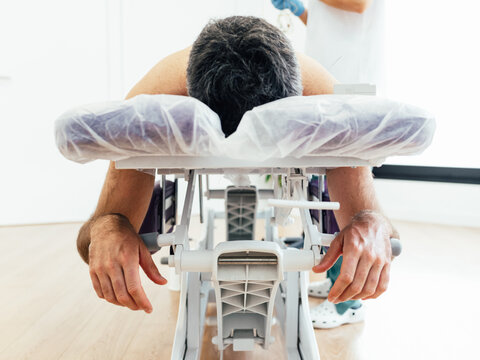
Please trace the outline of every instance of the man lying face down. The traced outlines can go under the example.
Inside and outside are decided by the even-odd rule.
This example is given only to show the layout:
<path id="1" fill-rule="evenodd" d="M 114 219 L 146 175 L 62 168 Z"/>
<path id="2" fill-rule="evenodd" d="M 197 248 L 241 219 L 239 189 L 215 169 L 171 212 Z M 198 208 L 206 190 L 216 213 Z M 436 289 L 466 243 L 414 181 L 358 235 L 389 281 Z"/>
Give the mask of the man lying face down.
<path id="1" fill-rule="evenodd" d="M 261 19 L 253 17 L 231 17 L 226 19 L 210 23 L 202 31 L 191 48 L 186 75 L 188 94 L 198 99 L 207 105 L 219 115 L 224 133 L 228 136 L 235 131 L 244 113 L 256 106 L 286 97 L 302 95 L 302 86 L 300 70 L 296 56 L 287 38 L 274 26 Z"/>
<path id="2" fill-rule="evenodd" d="M 320 64 L 302 54 L 295 54 L 288 40 L 279 30 L 262 19 L 237 16 L 211 22 L 203 30 L 192 46 L 166 57 L 153 67 L 131 90 L 127 98 L 142 94 L 167 94 L 192 96 L 205 103 L 220 116 L 223 131 L 227 136 L 234 132 L 243 114 L 256 106 L 285 97 L 297 95 L 316 95 L 332 93 L 335 81 Z M 154 176 L 134 170 L 117 170 L 112 161 L 95 212 L 81 228 L 77 241 L 77 248 L 82 258 L 89 266 L 92 283 L 98 296 L 114 304 L 151 313 L 152 306 L 143 289 L 139 275 L 139 266 L 154 283 L 164 285 L 166 281 L 159 272 L 148 251 L 137 233 L 147 212 L 154 186 Z M 315 272 L 325 272 L 343 254 L 343 262 L 340 274 L 329 294 L 329 300 L 336 303 L 352 299 L 376 298 L 387 289 L 391 259 L 390 237 L 398 237 L 387 218 L 382 214 L 375 195 L 372 176 L 368 167 L 330 169 L 326 173 L 331 200 L 342 202 L 342 207 L 335 215 L 341 231 L 320 264 L 314 267 Z"/>

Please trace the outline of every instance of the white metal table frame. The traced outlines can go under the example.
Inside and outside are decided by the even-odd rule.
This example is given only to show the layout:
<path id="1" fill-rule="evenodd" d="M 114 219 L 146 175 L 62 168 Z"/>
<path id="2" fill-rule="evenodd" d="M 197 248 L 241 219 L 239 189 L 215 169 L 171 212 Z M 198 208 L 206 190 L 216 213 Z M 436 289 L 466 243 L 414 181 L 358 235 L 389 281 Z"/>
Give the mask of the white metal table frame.
<path id="1" fill-rule="evenodd" d="M 171 359 L 196 359 L 200 357 L 206 310 L 212 287 L 216 293 L 218 334 L 213 340 L 218 346 L 223 359 L 223 349 L 232 344 L 235 350 L 250 350 L 257 342 L 267 349 L 273 339 L 270 334 L 273 317 L 273 306 L 285 339 L 285 349 L 288 359 L 320 359 L 310 315 L 308 301 L 308 271 L 321 260 L 321 246 L 328 246 L 335 235 L 322 234 L 312 222 L 309 209 L 339 209 L 339 203 L 307 201 L 308 174 L 324 175 L 327 168 L 365 166 L 379 166 L 384 159 L 369 161 L 351 158 L 310 156 L 298 159 L 294 158 L 275 159 L 264 162 L 246 161 L 224 158 L 184 156 L 140 156 L 116 161 L 116 169 L 155 169 L 162 177 L 164 190 L 166 175 L 183 176 L 188 183 L 180 222 L 172 234 L 160 234 L 150 241 L 150 246 L 158 249 L 163 246 L 171 246 L 174 253 L 167 258 L 169 266 L 174 267 L 181 276 L 181 288 L 179 310 Z M 272 174 L 281 175 L 282 187 L 274 180 L 274 190 L 258 190 L 259 197 L 268 198 L 268 203 L 272 208 L 259 216 L 265 217 L 266 235 L 265 241 L 233 241 L 221 243 L 213 248 L 213 221 L 221 215 L 209 210 L 206 225 L 206 236 L 195 250 L 189 248 L 188 230 L 197 179 L 203 193 L 202 174 L 236 174 Z M 277 272 L 271 287 L 267 314 L 261 327 L 264 331 L 263 337 L 251 332 L 237 332 L 225 337 L 222 333 L 223 320 L 220 283 L 219 277 L 227 275 L 235 277 L 235 271 L 223 264 L 226 257 L 240 266 L 251 267 L 257 265 L 264 269 L 273 269 L 262 263 L 271 261 Z M 288 249 L 278 239 L 276 225 L 285 223 L 293 207 L 299 209 L 305 236 L 303 250 Z M 208 189 L 204 192 L 207 198 L 223 198 L 222 191 Z M 246 259 L 237 257 L 241 254 L 247 255 Z M 249 294 L 245 285 L 245 298 Z M 258 255 L 250 257 L 251 252 Z"/>

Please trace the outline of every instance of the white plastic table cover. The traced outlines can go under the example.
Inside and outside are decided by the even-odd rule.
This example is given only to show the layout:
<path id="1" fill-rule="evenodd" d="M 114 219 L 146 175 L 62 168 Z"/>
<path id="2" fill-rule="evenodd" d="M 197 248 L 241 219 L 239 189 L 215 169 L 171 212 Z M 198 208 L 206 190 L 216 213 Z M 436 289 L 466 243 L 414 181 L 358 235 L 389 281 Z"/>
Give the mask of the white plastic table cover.
<path id="1" fill-rule="evenodd" d="M 85 163 L 96 159 L 119 160 L 142 155 L 177 156 L 211 156 L 245 160 L 255 159 L 259 161 L 289 157 L 300 158 L 306 156 L 352 157 L 365 160 L 382 159 L 389 156 L 418 154 L 428 147 L 432 140 L 435 129 L 435 121 L 432 115 L 418 107 L 378 97 L 357 95 L 326 95 L 289 97 L 259 106 L 245 113 L 235 133 L 225 139 L 218 115 L 200 101 L 190 97 L 170 95 L 140 95 L 128 100 L 108 102 L 82 106 L 66 112 L 57 119 L 55 126 L 56 143 L 61 153 L 67 158 L 76 162 Z"/>

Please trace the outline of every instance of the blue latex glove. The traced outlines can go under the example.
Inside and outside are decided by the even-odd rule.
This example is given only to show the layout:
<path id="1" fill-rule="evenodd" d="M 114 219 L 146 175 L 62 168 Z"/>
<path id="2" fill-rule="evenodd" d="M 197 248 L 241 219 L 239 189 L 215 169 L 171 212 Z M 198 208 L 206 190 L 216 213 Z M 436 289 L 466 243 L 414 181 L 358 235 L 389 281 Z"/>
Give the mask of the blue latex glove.
<path id="1" fill-rule="evenodd" d="M 294 15 L 299 16 L 303 14 L 305 10 L 305 8 L 303 4 L 300 0 L 271 0 L 271 1 L 275 8 L 279 9 L 280 10 L 289 9 Z"/>

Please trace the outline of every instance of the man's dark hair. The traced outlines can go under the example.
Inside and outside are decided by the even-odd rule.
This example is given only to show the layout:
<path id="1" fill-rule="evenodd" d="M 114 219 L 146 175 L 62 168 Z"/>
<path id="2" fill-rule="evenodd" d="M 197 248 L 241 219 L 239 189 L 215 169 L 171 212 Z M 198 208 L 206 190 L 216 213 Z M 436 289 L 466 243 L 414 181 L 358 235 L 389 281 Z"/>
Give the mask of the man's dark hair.
<path id="1" fill-rule="evenodd" d="M 302 94 L 302 86 L 299 66 L 293 49 L 289 41 L 281 31 L 264 20 L 256 17 L 233 16 L 223 19 L 212 21 L 204 27 L 200 34 L 193 44 L 190 55 L 187 71 L 187 86 L 189 95 L 198 99 L 207 105 L 219 115 L 224 133 L 227 137 L 235 131 L 244 113 L 256 106 L 282 98 Z"/>

